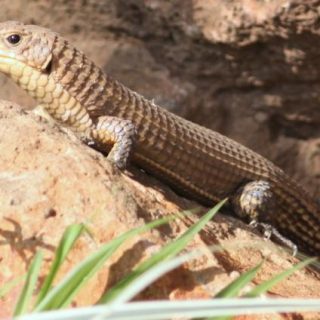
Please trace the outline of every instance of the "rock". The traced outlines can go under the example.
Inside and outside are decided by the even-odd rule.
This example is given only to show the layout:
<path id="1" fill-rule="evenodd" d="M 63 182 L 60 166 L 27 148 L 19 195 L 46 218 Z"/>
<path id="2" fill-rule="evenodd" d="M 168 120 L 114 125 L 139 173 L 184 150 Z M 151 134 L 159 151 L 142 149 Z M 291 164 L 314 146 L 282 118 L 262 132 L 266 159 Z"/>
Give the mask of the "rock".
<path id="1" fill-rule="evenodd" d="M 59 279 L 74 266 L 100 246 L 126 231 L 157 218 L 198 206 L 197 204 L 177 196 L 169 188 L 134 167 L 121 173 L 111 168 L 105 157 L 81 143 L 70 133 L 62 131 L 58 126 L 25 111 L 13 103 L 0 101 L 0 168 L 0 241 L 1 245 L 0 260 L 0 287 L 25 273 L 35 252 L 42 250 L 46 256 L 41 275 L 45 275 L 52 260 L 54 251 L 63 232 L 69 224 L 83 222 L 87 224 L 92 232 L 93 238 L 85 236 L 80 239 L 59 274 Z M 227 216 L 219 215 L 188 245 L 187 250 L 202 250 L 203 256 L 182 266 L 177 270 L 170 273 L 139 295 L 139 299 L 165 299 L 208 298 L 215 294 L 238 275 L 259 263 L 262 259 L 266 259 L 263 269 L 253 283 L 259 283 L 297 262 L 295 258 L 278 249 L 269 241 L 264 241 L 241 222 Z M 174 240 L 193 223 L 198 220 L 198 215 L 194 214 L 159 229 L 139 236 L 122 246 L 98 275 L 94 277 L 73 302 L 73 306 L 89 305 L 96 302 L 102 294 L 141 261 L 155 252 L 166 243 Z M 270 295 L 286 297 L 319 297 L 320 287 L 319 275 L 310 270 L 304 270 L 298 272 L 271 290 Z M 11 315 L 23 284 L 19 284 L 0 301 L 0 318 Z M 227 250 L 212 254 L 207 245 L 223 244 Z"/>

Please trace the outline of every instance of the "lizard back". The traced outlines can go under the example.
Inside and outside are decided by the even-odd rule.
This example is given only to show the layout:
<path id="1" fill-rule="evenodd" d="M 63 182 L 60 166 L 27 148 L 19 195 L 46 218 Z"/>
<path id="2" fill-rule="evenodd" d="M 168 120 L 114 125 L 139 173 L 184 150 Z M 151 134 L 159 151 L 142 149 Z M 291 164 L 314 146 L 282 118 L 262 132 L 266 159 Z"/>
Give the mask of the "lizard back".
<path id="1" fill-rule="evenodd" d="M 71 46 L 64 40 L 57 38 L 55 47 L 52 74 L 88 111 L 91 117 L 95 119 L 102 115 L 109 115 L 131 120 L 137 128 L 137 139 L 133 153 L 133 160 L 136 164 L 164 181 L 183 194 L 210 205 L 234 193 L 240 186 L 249 181 L 262 180 L 270 182 L 276 195 L 279 213 L 270 213 L 266 220 L 278 228 L 280 232 L 298 242 L 303 238 L 304 247 L 310 246 L 314 248 L 313 253 L 319 254 L 320 236 L 320 210 L 315 202 L 304 189 L 291 179 L 279 168 L 263 157 L 240 144 L 218 133 L 191 122 L 169 112 L 127 88 L 103 72 L 81 52 Z"/>

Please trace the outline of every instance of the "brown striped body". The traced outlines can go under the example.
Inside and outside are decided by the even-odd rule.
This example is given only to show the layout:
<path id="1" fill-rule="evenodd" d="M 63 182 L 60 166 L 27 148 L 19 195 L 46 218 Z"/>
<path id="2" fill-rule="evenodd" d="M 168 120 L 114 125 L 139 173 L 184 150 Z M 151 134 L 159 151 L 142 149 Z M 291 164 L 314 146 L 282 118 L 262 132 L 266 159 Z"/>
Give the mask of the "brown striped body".
<path id="1" fill-rule="evenodd" d="M 250 181 L 264 180 L 270 183 L 276 202 L 276 210 L 263 217 L 264 221 L 274 226 L 284 235 L 292 240 L 304 251 L 311 254 L 320 255 L 320 209 L 313 199 L 295 182 L 280 169 L 266 159 L 231 139 L 172 114 L 125 87 L 105 74 L 81 52 L 73 47 L 64 39 L 45 29 L 39 28 L 39 33 L 45 34 L 51 45 L 51 59 L 44 70 L 37 69 L 23 61 L 15 64 L 16 71 L 8 67 L 8 63 L 2 62 L 0 50 L 0 69 L 9 75 L 40 102 L 56 120 L 71 128 L 90 139 L 100 117 L 107 116 L 130 120 L 135 126 L 137 135 L 132 155 L 132 162 L 169 184 L 181 193 L 196 199 L 205 204 L 212 204 L 228 196 L 233 196 L 239 187 Z M 28 31 L 29 26 L 21 26 Z"/>

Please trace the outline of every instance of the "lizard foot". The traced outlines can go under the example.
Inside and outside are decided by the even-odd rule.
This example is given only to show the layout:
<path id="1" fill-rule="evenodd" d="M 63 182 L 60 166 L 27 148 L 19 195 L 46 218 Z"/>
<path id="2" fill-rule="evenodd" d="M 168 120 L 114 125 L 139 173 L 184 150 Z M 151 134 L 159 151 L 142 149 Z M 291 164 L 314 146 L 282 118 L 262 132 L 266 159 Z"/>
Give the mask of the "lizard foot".
<path id="1" fill-rule="evenodd" d="M 296 244 L 284 236 L 275 228 L 269 224 L 258 222 L 254 220 L 252 220 L 249 225 L 253 227 L 254 228 L 262 228 L 262 231 L 266 240 L 270 239 L 271 237 L 278 243 L 292 250 L 292 256 L 296 256 L 298 249 Z"/>

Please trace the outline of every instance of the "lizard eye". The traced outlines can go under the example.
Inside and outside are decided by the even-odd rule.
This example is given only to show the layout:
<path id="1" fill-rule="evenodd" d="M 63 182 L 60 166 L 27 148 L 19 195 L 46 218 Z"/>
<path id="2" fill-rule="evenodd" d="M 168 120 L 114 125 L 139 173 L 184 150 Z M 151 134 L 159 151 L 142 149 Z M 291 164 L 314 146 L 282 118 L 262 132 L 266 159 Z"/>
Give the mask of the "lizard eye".
<path id="1" fill-rule="evenodd" d="M 21 36 L 18 34 L 12 34 L 10 35 L 5 39 L 9 42 L 9 43 L 13 45 L 17 45 L 21 40 Z"/>

